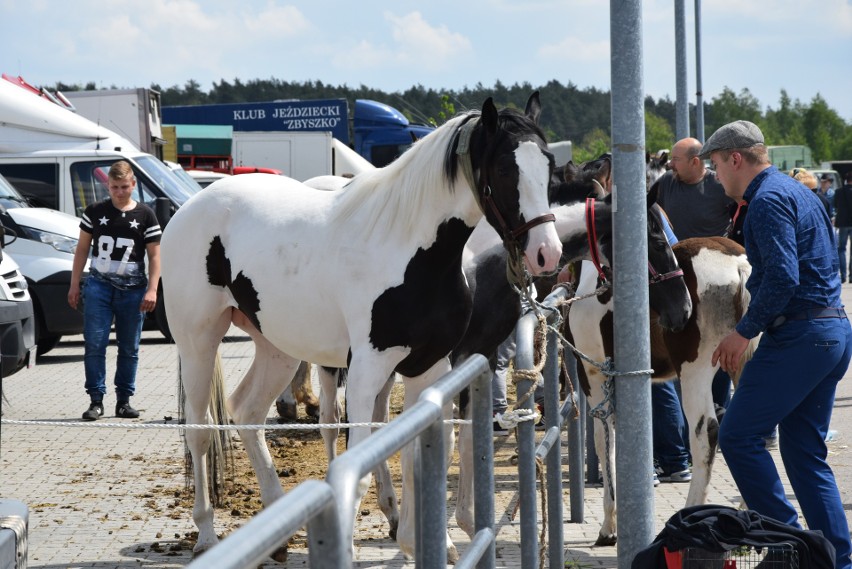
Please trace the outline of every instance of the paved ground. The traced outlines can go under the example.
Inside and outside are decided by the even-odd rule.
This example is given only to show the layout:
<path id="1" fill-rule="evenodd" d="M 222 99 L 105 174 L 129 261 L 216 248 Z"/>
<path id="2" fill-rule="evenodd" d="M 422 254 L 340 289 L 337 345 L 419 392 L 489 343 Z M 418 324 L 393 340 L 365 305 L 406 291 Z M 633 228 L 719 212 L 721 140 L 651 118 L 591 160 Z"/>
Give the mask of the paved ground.
<path id="1" fill-rule="evenodd" d="M 144 334 L 139 375 L 140 395 L 133 402 L 143 413 L 136 421 L 114 419 L 114 400 L 107 398 L 107 416 L 94 427 L 3 425 L 0 435 L 0 497 L 23 500 L 30 508 L 29 567 L 45 569 L 146 567 L 154 569 L 184 567 L 191 559 L 184 540 L 194 529 L 190 513 L 181 499 L 184 483 L 181 440 L 176 430 L 104 428 L 105 423 L 154 426 L 174 423 L 177 416 L 176 377 L 176 350 L 151 331 Z M 82 338 L 70 337 L 32 368 L 4 380 L 4 419 L 76 422 L 88 403 L 82 388 Z M 496 441 L 498 537 L 498 566 L 519 567 L 518 522 L 509 519 L 517 498 L 515 478 L 509 459 L 513 451 L 514 437 Z M 592 547 L 601 522 L 601 489 L 587 486 L 585 497 L 585 520 L 583 524 L 565 523 L 566 560 L 582 567 L 616 567 L 616 547 Z M 846 510 L 852 509 L 852 454 L 848 446 L 852 438 L 852 379 L 840 383 L 832 428 L 838 432 L 830 447 L 830 461 L 836 470 Z M 388 538 L 381 512 L 371 510 L 359 518 L 357 529 L 358 567 L 409 567 Z M 661 484 L 656 491 L 655 517 L 657 529 L 685 503 L 687 484 Z M 250 343 L 234 336 L 222 348 L 228 377 L 237 378 L 247 369 L 253 351 Z M 720 455 L 710 490 L 710 502 L 736 506 L 738 493 Z M 304 567 L 309 564 L 305 549 L 294 548 L 286 564 L 267 563 L 267 567 Z M 226 532 L 240 524 L 226 512 L 217 512 L 217 529 Z M 463 549 L 467 538 L 454 528 L 450 534 Z M 845 305 L 852 306 L 852 285 L 844 285 Z M 565 518 L 569 516 L 566 493 Z"/>

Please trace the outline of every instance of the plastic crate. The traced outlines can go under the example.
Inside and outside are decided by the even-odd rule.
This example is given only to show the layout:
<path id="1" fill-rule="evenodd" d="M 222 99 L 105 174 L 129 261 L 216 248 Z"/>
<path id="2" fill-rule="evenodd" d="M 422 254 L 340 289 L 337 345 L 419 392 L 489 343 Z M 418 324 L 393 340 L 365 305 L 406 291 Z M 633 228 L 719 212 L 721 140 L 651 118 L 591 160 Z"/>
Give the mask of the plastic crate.
<path id="1" fill-rule="evenodd" d="M 793 545 L 789 543 L 779 543 L 757 548 L 746 545 L 727 552 L 717 552 L 694 548 L 688 548 L 676 552 L 665 551 L 667 569 L 799 569 L 798 553 Z"/>

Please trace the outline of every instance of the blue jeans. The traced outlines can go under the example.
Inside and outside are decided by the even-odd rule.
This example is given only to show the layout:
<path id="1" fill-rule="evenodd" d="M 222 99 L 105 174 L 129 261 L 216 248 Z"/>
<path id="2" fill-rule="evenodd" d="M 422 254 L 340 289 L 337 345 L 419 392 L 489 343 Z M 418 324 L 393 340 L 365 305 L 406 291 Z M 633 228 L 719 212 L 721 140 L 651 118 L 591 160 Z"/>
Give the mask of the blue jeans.
<path id="1" fill-rule="evenodd" d="M 507 394 L 507 378 L 509 365 L 516 355 L 516 329 L 513 329 L 512 333 L 498 346 L 496 354 L 496 365 L 492 377 L 492 407 L 494 413 L 505 413 L 508 407 Z M 534 392 L 534 401 L 538 404 L 543 404 L 544 396 L 542 385 L 536 385 Z"/>
<path id="2" fill-rule="evenodd" d="M 84 357 L 85 379 L 85 389 L 92 400 L 102 400 L 106 392 L 106 349 L 109 343 L 110 331 L 114 321 L 118 352 L 114 382 L 118 400 L 128 400 L 135 392 L 135 382 L 138 360 L 138 352 L 144 316 L 140 306 L 145 293 L 146 287 L 124 290 L 116 288 L 103 281 L 90 277 L 86 281 L 83 289 L 85 353 Z"/>
<path id="3" fill-rule="evenodd" d="M 653 383 L 651 388 L 652 402 L 652 430 L 654 457 L 659 466 L 666 474 L 670 474 L 688 469 L 689 462 L 688 433 L 679 395 L 674 382 Z"/>
<path id="4" fill-rule="evenodd" d="M 826 462 L 827 450 L 825 439 L 831 417 L 837 384 L 846 371 L 852 356 L 852 329 L 847 319 L 792 320 L 765 332 L 753 357 L 746 365 L 720 428 L 720 448 L 743 498 L 750 508 L 761 514 L 798 527 L 796 510 L 786 497 L 783 485 L 764 440 L 777 423 L 780 429 L 779 448 L 785 470 L 809 528 L 822 531 L 836 548 L 836 567 L 846 569 L 852 567 L 849 529 L 834 474 Z"/>
<path id="5" fill-rule="evenodd" d="M 840 269 L 841 281 L 846 281 L 847 275 L 847 266 L 849 267 L 849 277 L 852 278 L 852 258 L 850 258 L 847 265 L 846 247 L 848 241 L 852 240 L 852 227 L 838 227 L 838 242 L 837 246 L 839 263 Z"/>

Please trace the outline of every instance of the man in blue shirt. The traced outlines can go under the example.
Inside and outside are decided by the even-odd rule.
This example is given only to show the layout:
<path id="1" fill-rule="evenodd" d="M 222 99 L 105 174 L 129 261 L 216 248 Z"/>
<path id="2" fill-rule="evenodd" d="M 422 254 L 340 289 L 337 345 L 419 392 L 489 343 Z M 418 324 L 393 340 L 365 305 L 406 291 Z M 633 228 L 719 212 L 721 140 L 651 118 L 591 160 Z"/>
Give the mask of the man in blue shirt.
<path id="1" fill-rule="evenodd" d="M 719 432 L 719 445 L 746 504 L 756 512 L 798 527 L 797 511 L 786 498 L 782 483 L 763 439 L 778 423 L 780 452 L 789 480 L 810 529 L 821 530 L 836 548 L 836 568 L 852 568 L 850 533 L 834 475 L 826 460 L 826 439 L 838 381 L 844 376 L 852 356 L 852 330 L 840 300 L 840 283 L 834 233 L 827 212 L 812 192 L 771 165 L 761 130 L 749 121 L 736 121 L 719 128 L 702 147 L 701 158 L 709 157 L 729 198 L 747 201 L 749 207 L 743 230 L 746 252 L 753 269 L 746 286 L 751 296 L 747 312 L 732 332 L 721 341 L 711 360 L 729 372 L 736 371 L 750 338 L 763 334 L 751 360 L 746 365 Z"/>

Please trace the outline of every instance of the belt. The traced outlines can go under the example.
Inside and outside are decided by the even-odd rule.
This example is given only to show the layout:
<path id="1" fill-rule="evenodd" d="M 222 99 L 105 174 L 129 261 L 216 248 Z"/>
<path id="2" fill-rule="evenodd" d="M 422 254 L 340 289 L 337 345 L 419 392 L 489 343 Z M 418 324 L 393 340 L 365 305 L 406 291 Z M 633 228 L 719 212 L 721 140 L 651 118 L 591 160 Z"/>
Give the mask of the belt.
<path id="1" fill-rule="evenodd" d="M 832 319 L 848 319 L 844 308 L 814 308 L 778 316 L 768 327 L 770 331 L 782 325 L 787 321 L 791 320 L 795 320 Z"/>
<path id="2" fill-rule="evenodd" d="M 816 308 L 782 315 L 788 320 L 806 320 L 831 318 L 846 319 L 847 315 L 844 308 Z"/>

